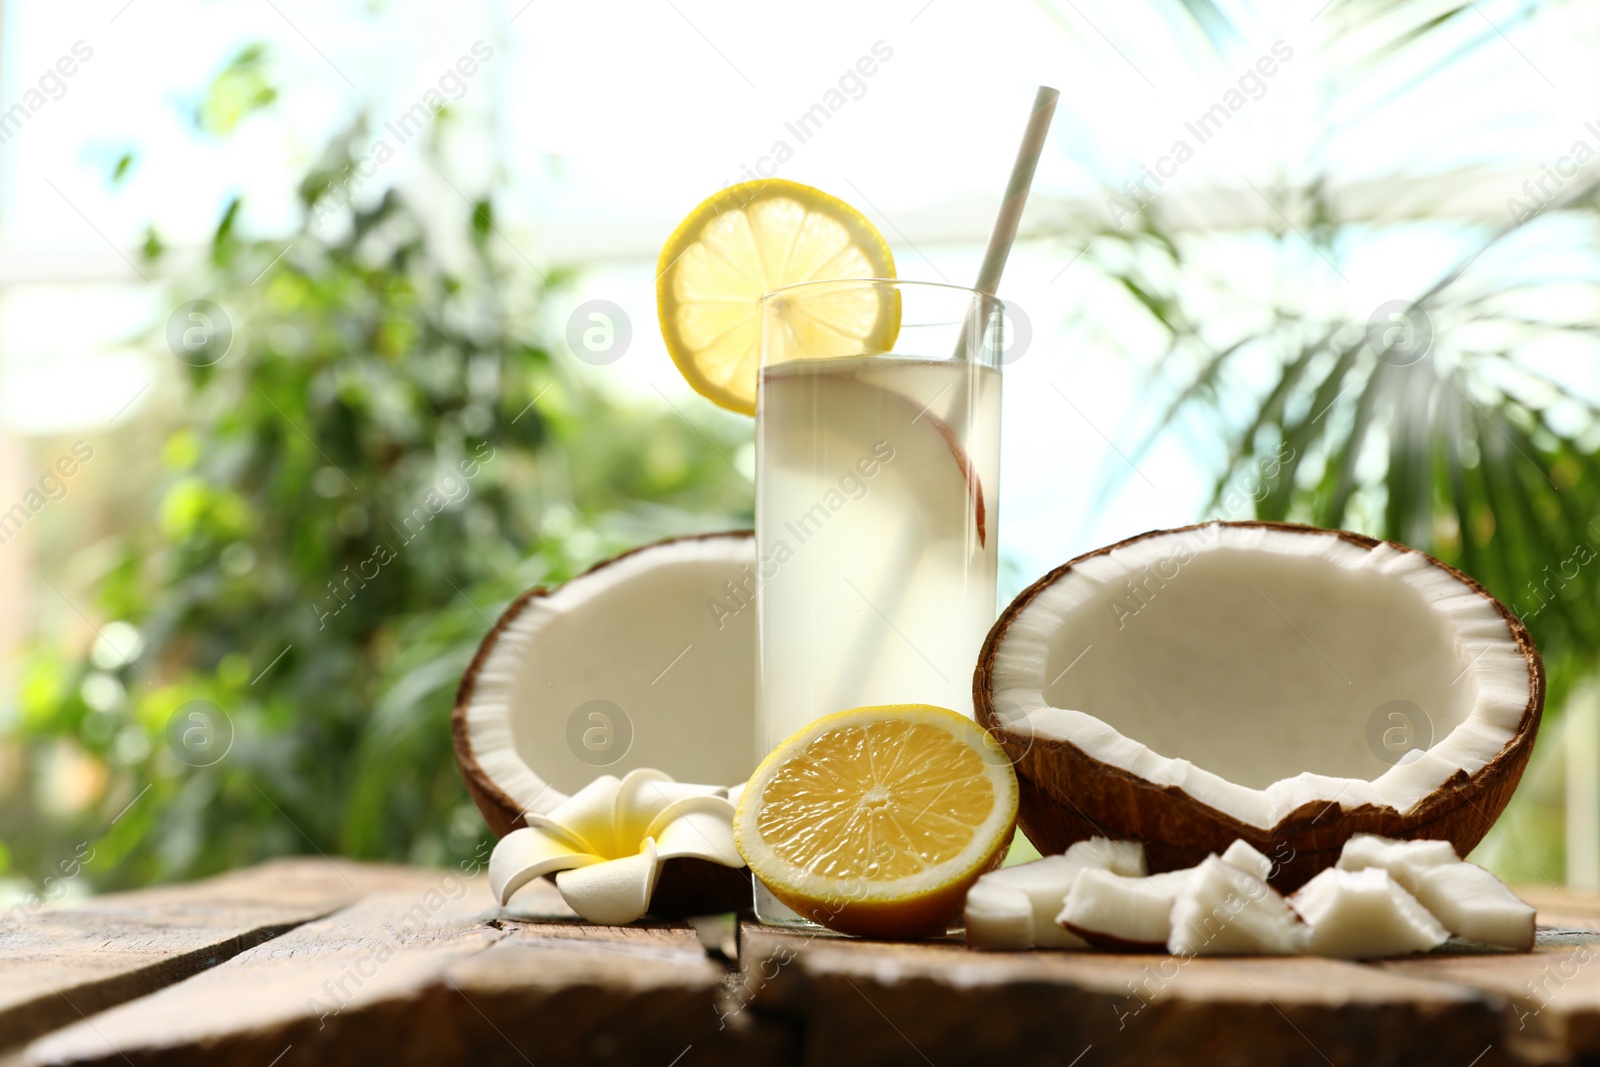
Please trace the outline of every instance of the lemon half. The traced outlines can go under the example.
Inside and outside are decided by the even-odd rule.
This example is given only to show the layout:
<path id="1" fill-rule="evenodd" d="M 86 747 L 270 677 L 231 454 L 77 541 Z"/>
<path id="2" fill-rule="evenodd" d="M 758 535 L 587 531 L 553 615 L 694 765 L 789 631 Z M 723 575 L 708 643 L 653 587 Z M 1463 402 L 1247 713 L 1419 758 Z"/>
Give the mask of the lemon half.
<path id="1" fill-rule="evenodd" d="M 732 186 L 703 201 L 679 226 L 662 249 L 657 276 L 658 313 L 663 337 L 673 360 L 695 390 L 723 407 L 749 415 L 755 414 L 760 357 L 760 297 L 773 289 L 808 281 L 896 277 L 893 257 L 886 241 L 857 209 L 817 189 L 782 179 L 763 179 Z M 850 346 L 863 353 L 888 351 L 900 329 L 898 293 L 863 292 L 831 302 L 825 320 L 808 326 L 827 335 L 826 344 L 814 353 L 832 355 Z M 803 337 L 794 354 L 803 357 L 809 352 Z"/>
<path id="2" fill-rule="evenodd" d="M 1001 864 L 1014 834 L 1019 789 L 1010 761 L 983 729 L 956 712 L 923 704 L 857 708 L 821 718 L 784 741 L 766 758 L 743 789 L 734 823 L 735 843 L 754 874 L 784 903 L 801 915 L 841 932 L 878 937 L 937 936 L 959 920 L 966 893 L 978 877 Z"/>

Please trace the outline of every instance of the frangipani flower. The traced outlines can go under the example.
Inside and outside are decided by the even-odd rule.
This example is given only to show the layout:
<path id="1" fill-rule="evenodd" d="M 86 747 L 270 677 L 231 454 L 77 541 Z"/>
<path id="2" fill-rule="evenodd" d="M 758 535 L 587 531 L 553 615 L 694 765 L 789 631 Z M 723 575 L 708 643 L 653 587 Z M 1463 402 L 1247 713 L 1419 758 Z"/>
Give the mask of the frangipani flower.
<path id="1" fill-rule="evenodd" d="M 490 886 L 501 905 L 531 880 L 554 873 L 556 885 L 566 903 L 586 921 L 615 926 L 635 921 L 647 911 L 662 860 L 691 856 L 734 868 L 745 866 L 731 833 L 734 808 L 725 788 L 679 783 L 658 770 L 638 769 L 621 778 L 604 774 L 546 814 L 525 814 L 526 827 L 513 831 L 497 843 L 489 863 Z"/>

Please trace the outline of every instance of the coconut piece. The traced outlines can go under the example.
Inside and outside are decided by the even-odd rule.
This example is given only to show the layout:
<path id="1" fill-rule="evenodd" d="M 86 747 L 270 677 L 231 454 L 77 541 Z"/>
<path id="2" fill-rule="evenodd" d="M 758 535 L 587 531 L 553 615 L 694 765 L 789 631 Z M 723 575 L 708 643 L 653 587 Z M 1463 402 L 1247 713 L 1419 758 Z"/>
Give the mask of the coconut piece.
<path id="1" fill-rule="evenodd" d="M 1223 861 L 1250 873 L 1263 881 L 1267 881 L 1273 872 L 1274 865 L 1273 861 L 1242 839 L 1236 839 L 1220 856 Z"/>
<path id="2" fill-rule="evenodd" d="M 1382 868 L 1370 867 L 1359 870 L 1332 868 L 1322 871 L 1289 899 L 1294 909 L 1311 927 L 1310 953 L 1346 959 L 1384 958 L 1429 951 L 1446 941 L 1449 935 L 1446 927 Z"/>
<path id="3" fill-rule="evenodd" d="M 622 774 L 637 767 L 657 767 L 678 780 L 729 785 L 744 781 L 755 767 L 755 741 L 750 697 L 755 685 L 755 539 L 746 531 L 679 538 L 650 544 L 607 561 L 553 589 L 535 588 L 515 599 L 487 635 L 463 678 L 451 720 L 457 761 L 470 795 L 497 836 L 524 825 L 524 813 L 548 814 L 601 773 Z"/>
<path id="4" fill-rule="evenodd" d="M 985 875 L 969 890 L 964 907 L 965 942 L 970 948 L 1000 951 L 1018 951 L 1034 948 L 1034 926 L 1031 902 L 1027 894 L 1020 890 L 984 884 Z M 1064 947 L 1083 947 L 1081 942 Z"/>
<path id="5" fill-rule="evenodd" d="M 1199 865 L 1183 884 L 1172 906 L 1168 950 L 1177 955 L 1290 955 L 1305 951 L 1312 933 L 1283 897 L 1259 878 L 1212 855 Z"/>
<path id="6" fill-rule="evenodd" d="M 481 644 L 461 683 L 451 720 L 456 758 L 469 794 L 492 830 L 501 838 L 556 810 L 600 775 L 654 766 L 681 780 L 713 783 L 706 791 L 724 794 L 754 770 L 755 743 L 750 694 L 754 688 L 756 558 L 753 535 L 746 531 L 679 538 L 651 544 L 606 561 L 554 589 L 534 588 L 513 601 Z M 749 909 L 751 900 L 749 873 L 693 855 L 699 834 L 690 818 L 662 848 L 649 905 L 657 915 L 678 915 Z M 536 866 L 541 842 L 526 836 L 505 861 L 523 877 Z"/>
<path id="7" fill-rule="evenodd" d="M 1195 871 L 1189 870 L 1170 872 L 1145 877 L 1126 877 L 1108 870 L 1085 870 L 1079 875 L 1055 919 L 1063 928 L 1094 947 L 1114 951 L 1149 951 L 1161 949 L 1171 936 L 1171 915 L 1174 902 Z"/>
<path id="8" fill-rule="evenodd" d="M 1452 933 L 1465 938 L 1518 951 L 1528 951 L 1533 947 L 1537 912 L 1486 869 L 1459 859 L 1447 841 L 1396 841 L 1374 836 L 1351 838 L 1340 857 L 1339 867 L 1346 870 L 1384 869 Z"/>
<path id="9" fill-rule="evenodd" d="M 1381 867 L 1393 873 L 1398 870 L 1412 871 L 1457 863 L 1461 860 L 1451 843 L 1443 840 L 1395 840 L 1372 834 L 1361 834 L 1351 838 L 1344 844 L 1337 866 L 1347 870 L 1358 870 L 1372 866 Z"/>
<path id="10" fill-rule="evenodd" d="M 1055 921 L 1094 947 L 1115 951 L 1143 951 L 1165 947 L 1171 934 L 1171 910 L 1178 896 L 1196 870 L 1191 868 L 1143 877 L 1126 876 L 1126 872 L 1086 871 L 1076 881 Z M 1273 869 L 1272 861 L 1241 838 L 1232 842 L 1221 856 L 1221 860 L 1265 882 Z"/>
<path id="11" fill-rule="evenodd" d="M 1074 844 L 1066 850 L 1063 857 L 1077 863 L 1081 869 L 1102 869 L 1127 877 L 1145 876 L 1147 870 L 1144 846 L 1136 841 L 1113 840 L 1103 837 L 1095 837 Z"/>
<path id="12" fill-rule="evenodd" d="M 1521 952 L 1532 951 L 1536 932 L 1536 911 L 1487 870 L 1475 864 L 1464 862 L 1426 870 L 1421 881 L 1419 898 L 1451 932 L 1465 938 Z"/>
<path id="13" fill-rule="evenodd" d="M 1543 665 L 1525 627 L 1475 581 L 1419 551 L 1350 533 L 1271 523 L 1213 523 L 1143 535 L 1079 557 L 1035 582 L 1003 612 L 981 650 L 974 686 L 976 716 L 1015 761 L 1020 781 L 1019 826 L 1040 849 L 1053 853 L 1096 833 L 1143 841 L 1153 868 L 1186 868 L 1242 838 L 1261 851 L 1287 857 L 1274 882 L 1291 889 L 1334 862 L 1344 841 L 1358 833 L 1445 838 L 1464 854 L 1482 838 L 1509 800 L 1531 751 L 1545 696 Z"/>
<path id="14" fill-rule="evenodd" d="M 1093 870 L 1108 870 L 1131 875 L 1144 873 L 1143 849 L 1138 843 L 1095 838 L 1075 844 L 1064 854 L 999 869 L 982 876 L 969 891 L 965 907 L 966 940 L 971 947 L 995 950 L 1014 950 L 1032 948 L 1085 948 L 1087 943 L 1055 923 L 1055 916 L 1082 873 Z"/>

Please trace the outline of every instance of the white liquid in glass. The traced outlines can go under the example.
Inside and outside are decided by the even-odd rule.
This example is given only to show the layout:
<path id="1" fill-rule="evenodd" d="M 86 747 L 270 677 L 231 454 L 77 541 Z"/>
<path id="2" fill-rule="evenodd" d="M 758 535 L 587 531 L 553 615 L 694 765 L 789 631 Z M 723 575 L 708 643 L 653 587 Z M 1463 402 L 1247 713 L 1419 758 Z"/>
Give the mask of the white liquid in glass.
<path id="1" fill-rule="evenodd" d="M 821 715 L 869 704 L 927 703 L 972 715 L 971 683 L 979 649 L 995 617 L 1001 372 L 971 362 L 881 356 L 789 361 L 763 370 L 758 429 L 757 513 L 760 656 L 758 687 L 758 756 Z"/>

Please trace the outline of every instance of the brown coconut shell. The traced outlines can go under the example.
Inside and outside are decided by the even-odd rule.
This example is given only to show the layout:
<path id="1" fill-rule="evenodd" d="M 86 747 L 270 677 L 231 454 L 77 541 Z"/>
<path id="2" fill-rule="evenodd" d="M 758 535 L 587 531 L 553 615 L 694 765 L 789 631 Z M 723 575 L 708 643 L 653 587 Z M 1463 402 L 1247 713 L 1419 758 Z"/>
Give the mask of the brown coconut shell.
<path id="1" fill-rule="evenodd" d="M 456 762 L 468 793 L 497 839 L 526 825 L 519 806 L 486 772 L 473 749 L 467 725 L 467 710 L 472 701 L 479 672 L 506 629 L 536 600 L 550 595 L 556 587 L 537 586 L 514 598 L 481 642 L 460 683 L 451 716 L 451 729 Z M 731 868 L 692 857 L 664 861 L 651 901 L 652 914 L 671 916 L 752 910 L 752 885 L 748 868 Z M 570 580 L 577 581 L 636 554 L 668 544 L 724 538 L 754 538 L 750 529 L 673 537 L 643 545 L 593 565 Z"/>
<path id="2" fill-rule="evenodd" d="M 1143 842 L 1151 873 L 1192 867 L 1241 838 L 1276 862 L 1272 886 L 1289 893 L 1337 861 L 1346 839 L 1361 833 L 1395 838 L 1450 840 L 1459 855 L 1466 856 L 1486 835 L 1514 793 L 1533 749 L 1544 704 L 1546 684 L 1542 660 L 1525 626 L 1479 582 L 1419 550 L 1355 533 L 1278 522 L 1228 522 L 1222 526 L 1259 527 L 1339 538 L 1370 551 L 1381 544 L 1422 556 L 1489 601 L 1505 621 L 1511 637 L 1524 656 L 1528 672 L 1528 701 L 1516 732 L 1492 760 L 1473 774 L 1459 771 L 1405 815 L 1387 806 L 1364 805 L 1349 810 L 1321 801 L 1301 806 L 1268 830 L 1245 824 L 1174 787 L 1157 785 L 1094 758 L 1073 743 L 1013 732 L 1000 722 L 994 708 L 993 669 L 998 650 L 1014 620 L 1034 598 L 1082 562 L 1149 538 L 1192 531 L 1208 524 L 1153 531 L 1084 554 L 1050 572 L 1023 591 L 1001 615 L 981 648 L 973 689 L 977 721 L 989 731 L 1012 758 L 1019 781 L 1019 826 L 1043 855 L 1064 852 L 1071 844 L 1097 836 Z"/>

